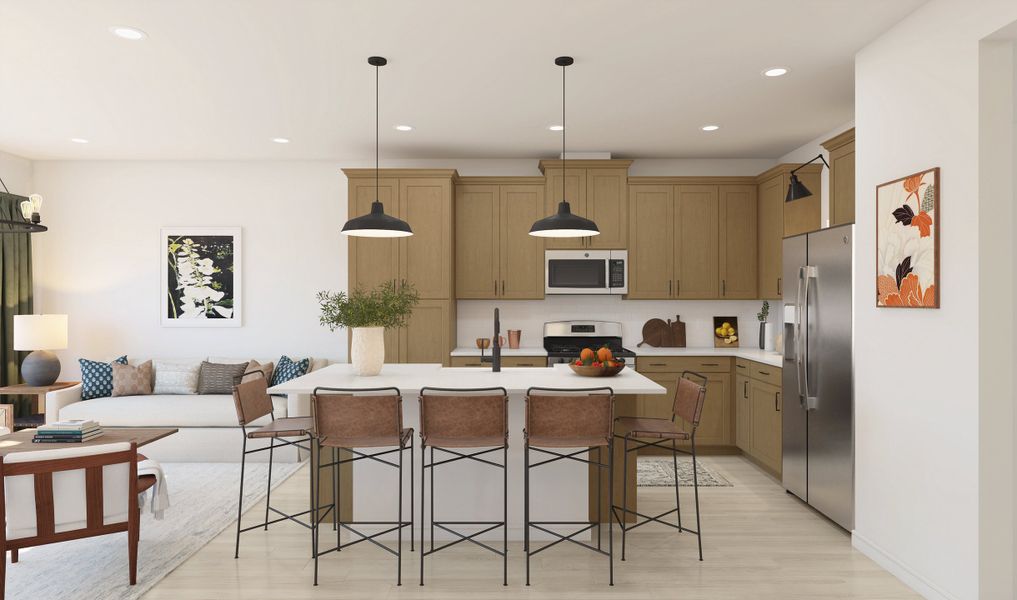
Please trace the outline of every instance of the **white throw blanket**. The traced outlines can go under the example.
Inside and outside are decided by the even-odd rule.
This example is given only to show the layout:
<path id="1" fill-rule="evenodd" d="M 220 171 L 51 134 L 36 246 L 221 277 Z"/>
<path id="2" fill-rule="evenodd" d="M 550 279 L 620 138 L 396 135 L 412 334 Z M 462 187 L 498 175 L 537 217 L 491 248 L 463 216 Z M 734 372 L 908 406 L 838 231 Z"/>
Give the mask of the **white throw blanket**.
<path id="1" fill-rule="evenodd" d="M 138 463 L 138 476 L 147 475 L 154 475 L 156 478 L 156 483 L 146 491 L 139 495 L 139 503 L 143 513 L 144 512 L 146 504 L 150 504 L 151 511 L 156 520 L 163 520 L 164 512 L 170 506 L 168 489 L 164 473 L 161 466 L 158 462 L 151 459 L 146 459 Z M 152 493 L 151 503 L 147 502 L 147 494 Z"/>

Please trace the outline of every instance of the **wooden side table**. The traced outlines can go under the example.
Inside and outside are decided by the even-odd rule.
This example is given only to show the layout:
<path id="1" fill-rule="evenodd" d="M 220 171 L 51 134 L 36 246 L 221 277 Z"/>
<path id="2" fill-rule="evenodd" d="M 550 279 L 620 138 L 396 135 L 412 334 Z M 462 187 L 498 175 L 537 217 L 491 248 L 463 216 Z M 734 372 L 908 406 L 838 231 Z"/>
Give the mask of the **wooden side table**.
<path id="1" fill-rule="evenodd" d="M 25 384 L 19 384 L 0 387 L 0 396 L 5 395 L 35 395 L 37 399 L 36 409 L 37 413 L 45 415 L 45 399 L 48 392 L 66 388 L 76 385 L 81 382 L 73 381 L 59 381 L 47 386 L 33 386 Z M 37 418 L 32 421 L 38 420 Z"/>

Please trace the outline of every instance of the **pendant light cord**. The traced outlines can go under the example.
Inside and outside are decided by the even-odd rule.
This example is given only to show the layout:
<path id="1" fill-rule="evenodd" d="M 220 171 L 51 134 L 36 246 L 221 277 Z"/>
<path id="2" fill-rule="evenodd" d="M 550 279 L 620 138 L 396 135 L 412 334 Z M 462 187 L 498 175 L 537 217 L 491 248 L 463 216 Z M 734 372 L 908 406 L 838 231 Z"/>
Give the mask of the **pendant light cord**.
<path id="1" fill-rule="evenodd" d="M 379 158 L 380 120 L 380 99 L 379 74 L 380 66 L 375 65 L 376 69 L 376 188 L 375 201 L 380 201 L 380 162 Z"/>
<path id="2" fill-rule="evenodd" d="M 566 65 L 562 65 L 562 147 L 562 183 L 563 189 L 562 202 L 566 202 L 566 132 L 567 132 L 565 119 L 566 113 L 566 91 L 565 87 L 566 75 Z"/>

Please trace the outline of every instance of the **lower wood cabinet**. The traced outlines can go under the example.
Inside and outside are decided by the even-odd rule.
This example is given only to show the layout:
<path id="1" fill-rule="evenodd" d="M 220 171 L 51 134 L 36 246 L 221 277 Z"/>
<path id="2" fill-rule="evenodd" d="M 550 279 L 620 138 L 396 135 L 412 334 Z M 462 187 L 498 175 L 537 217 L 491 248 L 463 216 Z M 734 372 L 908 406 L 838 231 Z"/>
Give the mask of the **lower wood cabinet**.
<path id="1" fill-rule="evenodd" d="M 736 445 L 745 454 L 775 474 L 780 474 L 782 467 L 782 417 L 783 403 L 782 390 L 779 384 L 782 369 L 749 361 L 739 361 L 735 381 Z"/>
<path id="2" fill-rule="evenodd" d="M 637 359 L 637 371 L 667 389 L 667 393 L 663 395 L 637 395 L 634 403 L 637 416 L 661 418 L 671 418 L 677 381 L 685 370 L 694 370 L 703 374 L 707 379 L 707 394 L 699 427 L 696 434 L 697 447 L 730 446 L 734 443 L 732 418 L 733 414 L 731 387 L 732 377 L 731 373 L 732 359 L 708 357 L 649 357 Z M 691 425 L 679 420 L 686 430 L 691 430 Z M 690 445 L 686 442 L 679 445 L 686 448 Z M 674 370 L 665 371 L 660 369 L 669 367 Z"/>
<path id="3" fill-rule="evenodd" d="M 536 367 L 543 368 L 547 367 L 547 358 L 543 356 L 503 356 L 501 360 L 502 366 L 508 368 L 531 367 Z M 491 362 L 482 363 L 479 356 L 457 356 L 451 358 L 451 367 L 482 367 L 491 368 Z"/>
<path id="4" fill-rule="evenodd" d="M 450 362 L 450 354 L 455 333 L 455 311 L 450 300 L 420 300 L 409 319 L 406 327 L 399 329 L 388 329 L 385 333 L 385 350 L 386 362 L 395 363 L 438 363 L 448 366 Z"/>
<path id="5" fill-rule="evenodd" d="M 734 390 L 735 396 L 736 432 L 735 436 L 736 440 L 736 446 L 745 453 L 750 452 L 751 438 L 751 405 L 749 389 L 750 380 L 748 376 L 737 374 L 735 377 L 735 386 Z"/>

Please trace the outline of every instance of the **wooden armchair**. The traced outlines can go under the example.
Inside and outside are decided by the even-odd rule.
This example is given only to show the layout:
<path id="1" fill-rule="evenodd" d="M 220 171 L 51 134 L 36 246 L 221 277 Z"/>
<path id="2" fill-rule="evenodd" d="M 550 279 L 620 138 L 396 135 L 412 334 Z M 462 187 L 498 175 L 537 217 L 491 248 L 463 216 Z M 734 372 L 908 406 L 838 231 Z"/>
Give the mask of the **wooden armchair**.
<path id="1" fill-rule="evenodd" d="M 14 429 L 13 423 L 14 419 L 14 404 L 0 404 L 0 435 L 6 435 L 12 433 Z"/>
<path id="2" fill-rule="evenodd" d="M 137 444 L 124 442 L 108 444 L 13 453 L 0 458 L 0 514 L 5 518 L 0 533 L 0 550 L 5 554 L 10 549 L 12 564 L 17 562 L 19 549 L 64 541 L 123 532 L 128 532 L 129 578 L 131 586 L 136 583 L 140 512 L 137 495 L 155 484 L 155 476 L 137 477 Z M 4 598 L 5 590 L 6 560 L 0 560 L 0 600 Z"/>

